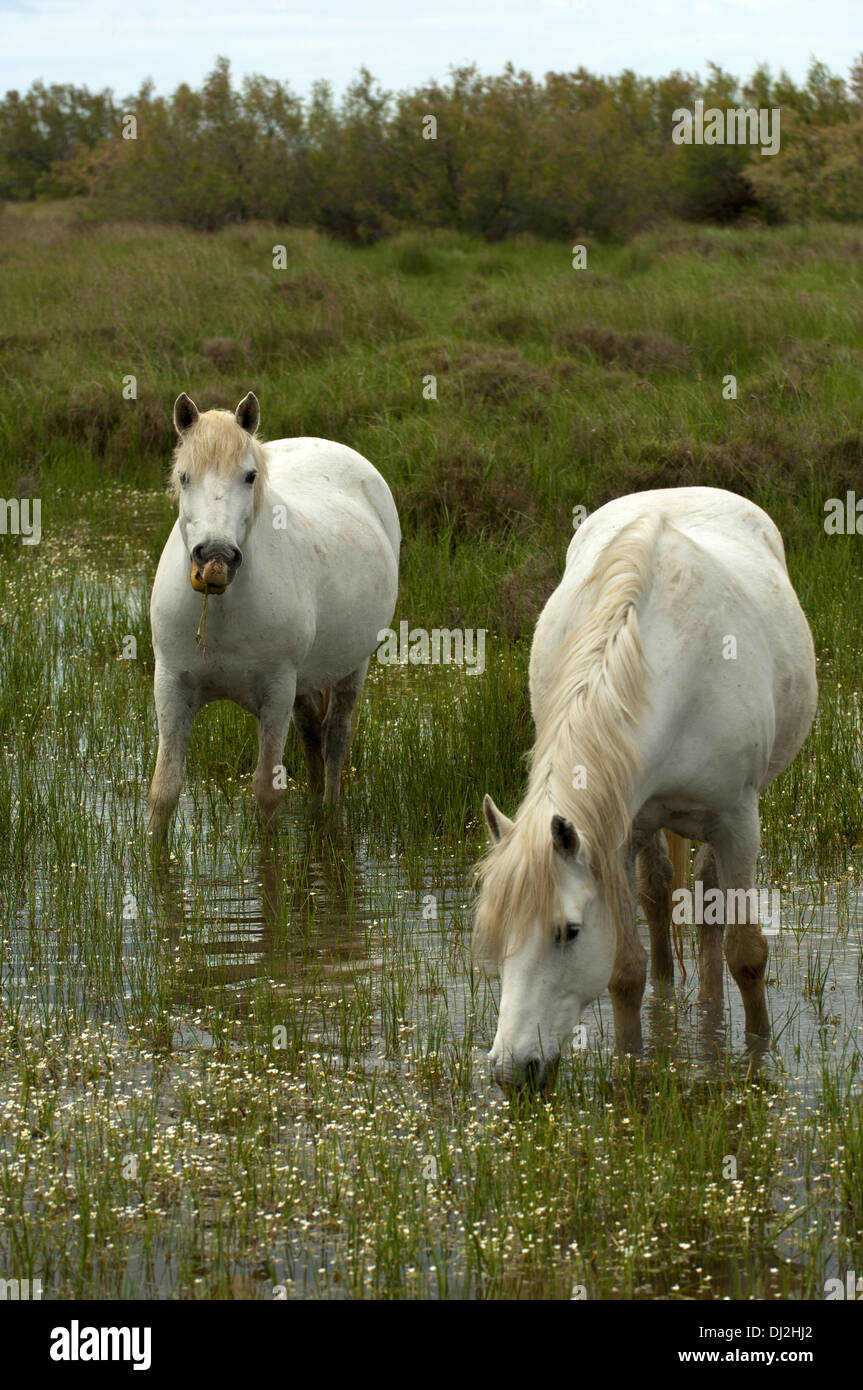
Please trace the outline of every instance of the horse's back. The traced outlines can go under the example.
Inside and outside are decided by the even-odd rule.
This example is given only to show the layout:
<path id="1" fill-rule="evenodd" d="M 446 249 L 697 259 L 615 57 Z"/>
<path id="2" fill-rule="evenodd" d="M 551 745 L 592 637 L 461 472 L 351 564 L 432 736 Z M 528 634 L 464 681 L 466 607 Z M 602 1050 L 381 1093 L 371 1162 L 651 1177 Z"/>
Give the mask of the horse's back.
<path id="1" fill-rule="evenodd" d="M 319 515 L 325 521 L 328 509 L 342 507 L 347 503 L 372 512 L 378 520 L 398 558 L 401 534 L 396 507 L 387 483 L 371 462 L 349 446 L 317 437 L 295 437 L 267 442 L 265 446 L 270 487 L 293 508 Z"/>
<path id="2" fill-rule="evenodd" d="M 602 557 L 621 532 L 634 522 L 656 518 L 656 559 L 650 587 L 654 601 L 662 601 L 663 593 L 670 593 L 678 613 L 684 571 L 692 588 L 702 593 L 704 605 L 715 611 L 721 592 L 733 607 L 733 595 L 768 610 L 785 599 L 794 611 L 800 608 L 788 577 L 782 536 L 772 519 L 752 501 L 721 489 L 695 487 L 657 490 L 628 495 L 603 505 L 584 522 L 571 541 L 559 590 L 564 608 L 586 610 L 593 601 L 593 588 L 588 583 Z"/>
<path id="3" fill-rule="evenodd" d="M 564 643 L 595 603 L 596 587 L 588 582 L 604 552 L 629 523 L 651 516 L 661 517 L 652 569 L 639 604 L 639 629 L 652 684 L 646 734 L 653 723 L 669 721 L 696 747 L 717 737 L 718 725 L 727 725 L 729 753 L 749 736 L 761 752 L 752 773 L 763 786 L 794 756 L 810 726 L 816 699 L 814 648 L 809 627 L 787 573 L 782 538 L 771 518 L 751 501 L 717 488 L 680 488 L 634 494 L 611 502 L 588 517 L 570 544 L 565 574 L 538 621 L 531 658 L 531 696 L 536 715 L 553 683 Z"/>
<path id="4" fill-rule="evenodd" d="M 611 542 L 617 533 L 633 521 L 652 513 L 660 514 L 678 530 L 716 557 L 720 563 L 727 563 L 730 549 L 742 549 L 762 563 L 771 557 L 785 570 L 784 548 L 780 532 L 768 514 L 748 499 L 722 489 L 707 487 L 684 487 L 652 490 L 614 499 L 590 515 L 573 537 L 567 555 L 567 571 L 575 579 L 582 575 L 586 578 L 601 553 Z"/>
<path id="5" fill-rule="evenodd" d="M 553 653 L 572 629 L 580 623 L 596 599 L 595 587 L 589 582 L 607 550 L 630 524 L 656 519 L 656 554 L 648 592 L 654 607 L 665 599 L 679 619 L 694 622 L 698 599 L 715 614 L 720 596 L 730 588 L 755 604 L 781 594 L 799 608 L 788 577 L 781 534 L 769 516 L 752 501 L 721 489 L 697 487 L 651 490 L 614 499 L 590 515 L 577 531 L 569 545 L 563 577 L 539 618 L 534 645 Z M 688 585 L 693 603 L 689 612 L 681 612 L 681 601 Z"/>

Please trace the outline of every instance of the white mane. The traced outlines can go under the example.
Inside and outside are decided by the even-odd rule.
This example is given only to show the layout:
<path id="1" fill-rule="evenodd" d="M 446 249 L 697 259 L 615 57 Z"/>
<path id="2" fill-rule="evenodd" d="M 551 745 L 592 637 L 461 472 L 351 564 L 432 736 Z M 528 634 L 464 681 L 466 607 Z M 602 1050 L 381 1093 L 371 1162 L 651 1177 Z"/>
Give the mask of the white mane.
<path id="1" fill-rule="evenodd" d="M 495 962 L 518 948 L 532 922 L 550 932 L 560 913 L 550 823 L 555 812 L 566 817 L 577 829 L 616 924 L 629 891 L 621 850 L 630 832 L 630 798 L 638 764 L 634 736 L 644 706 L 646 673 L 637 615 L 638 604 L 652 570 L 652 559 L 663 518 L 654 514 L 626 525 L 602 553 L 587 583 L 595 592 L 595 601 L 586 619 L 574 630 L 563 649 L 555 682 L 537 718 L 537 739 L 531 755 L 529 785 L 511 831 L 489 850 L 478 868 L 481 888 L 473 942 L 479 956 Z M 574 785 L 576 768 L 584 768 L 584 786 Z"/>

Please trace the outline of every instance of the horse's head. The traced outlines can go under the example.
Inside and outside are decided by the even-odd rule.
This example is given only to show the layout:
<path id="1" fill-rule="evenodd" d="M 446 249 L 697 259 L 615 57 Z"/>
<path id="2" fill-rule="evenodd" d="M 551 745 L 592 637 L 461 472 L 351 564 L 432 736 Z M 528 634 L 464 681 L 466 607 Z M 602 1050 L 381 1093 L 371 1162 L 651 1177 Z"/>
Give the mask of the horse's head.
<path id="1" fill-rule="evenodd" d="M 174 403 L 174 423 L 179 437 L 171 480 L 174 494 L 179 500 L 179 526 L 191 563 L 190 582 L 200 592 L 223 593 L 239 569 L 260 496 L 265 468 L 262 447 L 254 437 L 259 423 L 259 402 L 251 392 L 244 397 L 234 413 L 215 409 L 200 414 L 193 401 L 183 392 Z"/>
<path id="2" fill-rule="evenodd" d="M 589 851 L 572 823 L 561 815 L 532 813 L 515 823 L 506 819 L 487 795 L 483 805 L 493 847 L 481 868 L 482 886 L 475 925 L 475 946 L 480 955 L 497 963 L 501 989 L 498 1027 L 490 1057 L 496 1081 L 508 1092 L 519 1088 L 542 1089 L 553 1080 L 562 1049 L 579 1023 L 585 1006 L 604 992 L 610 982 L 615 954 L 614 934 L 600 883 L 591 869 Z"/>

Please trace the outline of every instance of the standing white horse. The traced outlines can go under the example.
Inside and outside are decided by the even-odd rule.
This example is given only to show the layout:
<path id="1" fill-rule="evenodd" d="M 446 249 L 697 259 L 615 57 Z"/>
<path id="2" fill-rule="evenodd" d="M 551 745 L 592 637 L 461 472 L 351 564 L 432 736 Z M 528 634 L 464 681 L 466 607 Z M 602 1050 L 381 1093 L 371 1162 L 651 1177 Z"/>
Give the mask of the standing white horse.
<path id="1" fill-rule="evenodd" d="M 746 1032 L 769 1033 L 764 987 L 767 946 L 752 902 L 760 839 L 758 794 L 791 762 L 807 735 L 818 702 L 814 653 L 809 627 L 787 574 L 782 539 L 771 519 L 753 503 L 723 490 L 699 487 L 658 490 L 624 497 L 602 507 L 581 526 L 569 546 L 565 575 L 538 620 L 530 661 L 530 693 L 536 729 L 528 789 L 513 823 L 486 796 L 484 805 L 492 846 L 480 866 L 481 887 L 474 932 L 476 954 L 499 968 L 501 983 L 499 1022 L 491 1056 L 495 1077 L 505 1087 L 545 1084 L 587 1004 L 610 988 L 618 1043 L 630 1051 L 640 1046 L 640 1007 L 646 981 L 646 956 L 634 924 L 636 882 L 648 919 L 655 975 L 674 975 L 669 942 L 672 878 L 663 829 L 704 841 L 694 869 L 705 890 L 718 887 L 731 909 L 700 929 L 700 997 L 705 1001 L 721 987 L 723 927 L 726 959 L 744 1000 Z"/>
<path id="2" fill-rule="evenodd" d="M 262 817 L 270 821 L 282 799 L 285 779 L 280 770 L 291 715 L 301 738 L 312 794 L 336 803 L 350 741 L 354 714 L 379 631 L 390 624 L 397 596 L 400 526 L 388 485 L 368 460 L 344 445 L 312 437 L 258 442 L 259 403 L 250 392 L 234 413 L 213 409 L 202 414 L 184 392 L 174 404 L 174 422 L 179 436 L 171 485 L 179 504 L 179 517 L 161 555 L 150 604 L 155 663 L 154 689 L 159 731 L 158 759 L 150 790 L 151 828 L 156 838 L 163 838 L 180 794 L 184 758 L 194 717 L 204 704 L 221 698 L 234 701 L 258 719 L 259 754 L 252 784 Z M 203 645 L 196 640 L 204 603 L 208 605 Z"/>

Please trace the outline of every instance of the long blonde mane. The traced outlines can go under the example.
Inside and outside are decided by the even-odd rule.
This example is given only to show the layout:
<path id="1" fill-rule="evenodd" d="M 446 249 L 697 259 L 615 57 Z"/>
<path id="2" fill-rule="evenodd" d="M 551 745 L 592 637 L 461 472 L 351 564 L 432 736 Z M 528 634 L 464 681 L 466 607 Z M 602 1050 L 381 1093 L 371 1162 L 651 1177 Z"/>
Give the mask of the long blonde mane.
<path id="1" fill-rule="evenodd" d="M 542 709 L 537 712 L 537 738 L 531 754 L 529 785 L 512 830 L 487 852 L 478 869 L 481 891 L 474 927 L 474 949 L 479 957 L 494 962 L 518 949 L 533 922 L 550 932 L 560 917 L 558 882 L 553 860 L 551 820 L 555 812 L 568 818 L 577 829 L 593 872 L 600 882 L 616 929 L 631 895 L 621 849 L 631 832 L 630 802 L 639 759 L 635 738 L 646 699 L 646 669 L 636 610 L 653 572 L 653 560 L 662 517 L 639 518 L 622 529 L 601 554 L 586 584 L 594 591 L 594 602 L 585 620 L 572 632 L 562 650 L 556 679 Z"/>
<path id="2" fill-rule="evenodd" d="M 255 481 L 254 505 L 257 516 L 267 481 L 267 464 L 263 444 L 240 426 L 232 411 L 213 409 L 200 414 L 195 422 L 183 435 L 176 447 L 169 482 L 169 492 L 176 500 L 180 493 L 179 474 L 184 472 L 191 482 L 208 472 L 215 471 L 227 478 L 239 470 L 241 463 L 251 449 L 258 476 Z"/>

